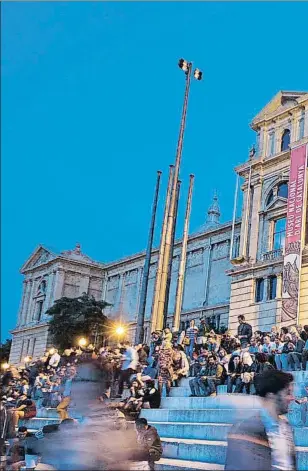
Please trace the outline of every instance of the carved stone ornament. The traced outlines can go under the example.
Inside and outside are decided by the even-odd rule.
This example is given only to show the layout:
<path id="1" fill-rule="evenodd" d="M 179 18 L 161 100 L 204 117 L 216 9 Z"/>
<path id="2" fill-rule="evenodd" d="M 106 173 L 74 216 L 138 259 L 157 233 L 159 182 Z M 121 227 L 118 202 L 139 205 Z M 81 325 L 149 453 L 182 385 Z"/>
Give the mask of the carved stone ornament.
<path id="1" fill-rule="evenodd" d="M 41 253 L 38 258 L 33 261 L 33 262 L 29 264 L 29 268 L 33 268 L 47 262 L 52 258 L 50 253 L 44 251 L 44 252 Z"/>

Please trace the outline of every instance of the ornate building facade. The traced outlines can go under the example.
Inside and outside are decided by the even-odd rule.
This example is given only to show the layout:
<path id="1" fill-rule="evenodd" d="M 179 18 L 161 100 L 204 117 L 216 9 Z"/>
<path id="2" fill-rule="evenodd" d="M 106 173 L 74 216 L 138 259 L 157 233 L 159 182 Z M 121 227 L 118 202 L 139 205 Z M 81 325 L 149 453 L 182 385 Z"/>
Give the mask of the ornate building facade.
<path id="1" fill-rule="evenodd" d="M 243 206 L 240 220 L 221 224 L 217 196 L 209 209 L 206 222 L 197 232 L 190 235 L 188 244 L 183 305 L 181 316 L 181 329 L 192 319 L 209 318 L 218 326 L 226 325 L 232 330 L 237 329 L 237 316 L 243 313 L 254 329 L 269 330 L 273 324 L 281 324 L 281 304 L 283 260 L 290 160 L 290 148 L 295 144 L 308 142 L 308 94 L 301 93 L 281 92 L 254 118 L 251 127 L 257 133 L 256 146 L 248 161 L 236 168 L 236 172 L 242 180 Z M 112 305 L 104 311 L 108 317 L 126 323 L 131 340 L 135 333 L 145 253 L 141 253 L 107 264 L 95 262 L 81 252 L 79 244 L 74 250 L 58 253 L 42 246 L 38 247 L 20 270 L 24 278 L 22 299 L 16 328 L 12 332 L 12 344 L 10 362 L 18 365 L 27 354 L 39 358 L 52 343 L 48 335 L 48 319 L 45 313 L 55 300 L 63 296 L 75 297 L 85 292 L 92 295 L 97 299 L 103 299 Z M 308 229 L 306 229 L 306 238 L 303 244 L 300 296 L 299 322 L 308 324 Z M 152 255 L 146 309 L 145 334 L 148 339 L 151 331 L 151 311 L 158 256 L 158 250 L 154 249 Z M 181 239 L 175 245 L 173 256 L 170 298 L 168 309 L 170 326 L 172 321 L 181 248 Z M 306 226 L 308 219 L 306 206 L 305 210 Z"/>
<path id="2" fill-rule="evenodd" d="M 245 315 L 247 321 L 257 330 L 268 331 L 272 325 L 281 324 L 282 316 L 283 273 L 289 187 L 290 159 L 292 149 L 308 143 L 308 94 L 303 92 L 279 92 L 254 119 L 251 126 L 256 133 L 256 147 L 249 160 L 235 169 L 237 173 L 243 180 L 242 190 L 243 196 L 242 219 L 240 241 L 240 256 L 233 260 L 233 268 L 228 272 L 231 279 L 229 326 L 234 331 L 237 326 L 237 317 L 239 312 Z M 308 229 L 303 235 L 301 251 L 302 261 L 299 284 L 299 309 L 298 322 L 303 325 L 308 324 Z M 307 188 L 304 198 L 303 217 L 307 225 Z"/>

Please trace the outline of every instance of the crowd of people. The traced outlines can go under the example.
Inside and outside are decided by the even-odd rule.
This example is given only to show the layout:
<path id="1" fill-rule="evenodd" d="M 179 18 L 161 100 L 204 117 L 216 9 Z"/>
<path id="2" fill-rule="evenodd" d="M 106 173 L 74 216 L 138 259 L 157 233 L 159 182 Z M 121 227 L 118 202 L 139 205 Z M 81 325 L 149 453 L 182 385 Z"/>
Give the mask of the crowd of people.
<path id="1" fill-rule="evenodd" d="M 12 366 L 1 376 L 1 419 L 2 429 L 5 423 L 4 435 L 9 438 L 14 438 L 16 435 L 16 430 L 21 420 L 31 419 L 36 417 L 38 409 L 45 408 L 55 408 L 58 412 L 60 421 L 68 418 L 68 409 L 70 402 L 72 380 L 76 374 L 76 357 L 78 353 L 75 349 L 71 349 L 69 354 L 67 350 L 61 357 L 56 349 L 52 349 L 47 352 L 39 360 L 34 360 L 30 357 L 26 357 L 24 365 L 19 368 Z"/>
<path id="2" fill-rule="evenodd" d="M 218 385 L 225 385 L 228 393 L 255 393 L 255 386 L 258 376 L 267 371 L 282 370 L 286 371 L 305 370 L 308 356 L 308 326 L 277 329 L 273 327 L 270 332 L 253 331 L 252 327 L 246 322 L 244 316 L 240 315 L 237 334 L 233 335 L 229 330 L 219 335 L 209 328 L 203 319 L 198 327 L 192 320 L 183 332 L 173 332 L 168 328 L 152 333 L 150 345 L 142 344 L 136 345 L 126 342 L 113 346 L 68 348 L 60 354 L 54 347 L 40 359 L 27 358 L 23 367 L 17 368 L 11 366 L 1 377 L 1 413 L 7 428 L 1 437 L 21 439 L 29 431 L 20 421 L 36 417 L 37 411 L 43 408 L 53 408 L 57 410 L 60 421 L 69 420 L 72 380 L 76 375 L 78 362 L 85 357 L 93 359 L 103 372 L 104 393 L 98 398 L 108 408 L 123 412 L 126 417 L 137 419 L 142 408 L 160 408 L 162 395 L 169 396 L 172 386 L 177 387 L 181 378 L 189 378 L 191 396 L 216 396 Z"/>

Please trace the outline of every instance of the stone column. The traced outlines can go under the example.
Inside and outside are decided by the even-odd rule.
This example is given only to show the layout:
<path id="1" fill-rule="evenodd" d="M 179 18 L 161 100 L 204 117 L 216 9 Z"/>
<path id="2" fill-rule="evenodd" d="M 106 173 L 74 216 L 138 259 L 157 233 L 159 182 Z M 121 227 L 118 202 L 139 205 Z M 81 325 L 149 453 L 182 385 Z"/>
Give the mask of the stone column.
<path id="1" fill-rule="evenodd" d="M 105 301 L 106 301 L 106 295 L 108 280 L 108 271 L 104 272 L 102 282 L 102 300 Z"/>
<path id="2" fill-rule="evenodd" d="M 243 193 L 242 213 L 241 215 L 242 225 L 241 223 L 240 243 L 240 251 L 239 255 L 240 257 L 244 255 L 243 252 L 245 248 L 246 243 L 245 242 L 245 236 L 248 232 L 248 228 L 249 220 L 247 220 L 247 229 L 246 226 L 246 215 L 247 207 L 246 209 L 247 197 L 247 187 Z M 249 207 L 249 200 L 248 202 L 248 209 Z"/>
<path id="3" fill-rule="evenodd" d="M 34 297 L 36 283 L 34 279 L 30 280 L 30 289 L 27 309 L 26 318 L 26 322 L 24 323 L 29 324 L 32 320 L 33 302 L 33 295 Z"/>
<path id="4" fill-rule="evenodd" d="M 124 273 L 123 273 L 121 274 L 120 275 L 119 284 L 118 288 L 117 299 L 115 305 L 115 309 L 119 311 L 120 311 L 122 298 L 123 285 L 124 281 Z"/>
<path id="5" fill-rule="evenodd" d="M 262 302 L 266 301 L 268 296 L 269 282 L 268 277 L 264 277 L 264 289 Z"/>
<path id="6" fill-rule="evenodd" d="M 27 282 L 28 281 L 24 280 L 23 281 L 22 297 L 21 299 L 19 311 L 18 313 L 17 326 L 18 328 L 21 324 L 22 326 L 22 320 L 24 308 L 26 300 L 27 288 Z"/>
<path id="7" fill-rule="evenodd" d="M 254 186 L 253 199 L 252 204 L 252 208 L 250 216 L 251 223 L 250 226 L 250 230 L 248 234 L 250 238 L 249 249 L 249 256 L 254 262 L 257 258 L 258 239 L 259 229 L 259 213 L 261 202 L 261 191 L 262 187 L 261 182 L 256 183 Z"/>
<path id="8" fill-rule="evenodd" d="M 281 299 L 282 295 L 282 273 L 281 273 L 277 275 L 277 279 L 276 294 L 276 299 Z"/>
<path id="9" fill-rule="evenodd" d="M 45 316 L 45 312 L 47 311 L 51 304 L 52 298 L 53 288 L 54 284 L 55 272 L 54 270 L 53 272 L 49 273 L 48 278 L 46 294 L 44 305 L 43 314 L 42 318 L 43 317 Z"/>
<path id="10" fill-rule="evenodd" d="M 81 294 L 84 293 L 88 294 L 89 289 L 90 277 L 91 276 L 83 275 L 82 275 L 80 280 L 79 295 L 83 295 Z"/>
<path id="11" fill-rule="evenodd" d="M 27 321 L 28 311 L 30 298 L 31 290 L 32 283 L 31 280 L 26 280 L 26 288 L 25 303 L 24 303 L 22 315 L 21 320 L 21 325 L 25 325 Z"/>
<path id="12" fill-rule="evenodd" d="M 60 268 L 56 270 L 54 290 L 53 299 L 55 301 L 59 299 L 63 296 L 64 287 L 65 275 L 65 270 L 61 268 Z"/>
<path id="13" fill-rule="evenodd" d="M 259 219 L 259 229 L 258 234 L 257 253 L 257 260 L 261 260 L 262 255 L 263 251 L 263 245 L 264 247 L 263 239 L 264 221 L 264 214 L 262 214 Z"/>
<path id="14" fill-rule="evenodd" d="M 204 287 L 203 306 L 206 305 L 208 296 L 208 287 L 209 279 L 211 255 L 212 248 L 211 241 L 209 241 L 209 245 L 205 246 L 204 249 L 204 261 L 203 265 L 204 279 Z"/>

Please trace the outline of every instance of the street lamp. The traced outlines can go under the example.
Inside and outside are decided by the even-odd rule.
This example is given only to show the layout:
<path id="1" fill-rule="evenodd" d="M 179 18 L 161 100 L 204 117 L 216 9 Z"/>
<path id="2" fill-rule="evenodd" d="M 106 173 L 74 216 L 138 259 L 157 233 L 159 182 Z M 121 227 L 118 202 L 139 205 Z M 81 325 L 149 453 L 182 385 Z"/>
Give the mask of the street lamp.
<path id="1" fill-rule="evenodd" d="M 185 129 L 188 105 L 189 94 L 193 67 L 193 63 L 181 58 L 178 63 L 179 68 L 185 73 L 186 77 L 185 91 L 182 112 L 181 121 L 176 154 L 176 159 L 174 169 L 171 195 L 169 209 L 163 258 L 163 263 L 161 275 L 160 287 L 158 297 L 158 304 L 155 299 L 155 305 L 157 305 L 157 311 L 152 314 L 156 324 L 152 328 L 152 330 L 161 330 L 166 322 L 166 316 L 167 312 L 166 305 L 168 302 L 168 273 L 169 261 L 172 256 L 173 247 L 172 246 L 172 235 L 175 226 L 177 207 L 176 209 L 177 197 L 177 188 L 179 177 Z M 202 79 L 202 72 L 196 68 L 193 73 L 193 77 L 199 81 Z"/>
<path id="2" fill-rule="evenodd" d="M 80 340 L 79 338 L 78 345 L 81 347 L 85 347 L 87 344 L 87 340 L 85 338 L 81 338 Z"/>
<path id="3" fill-rule="evenodd" d="M 123 335 L 125 332 L 125 330 L 123 326 L 119 326 L 117 327 L 116 327 L 115 331 L 116 333 L 119 337 Z"/>
<path id="4" fill-rule="evenodd" d="M 10 368 L 10 365 L 6 362 L 2 364 L 1 367 L 3 370 L 6 370 Z"/>

